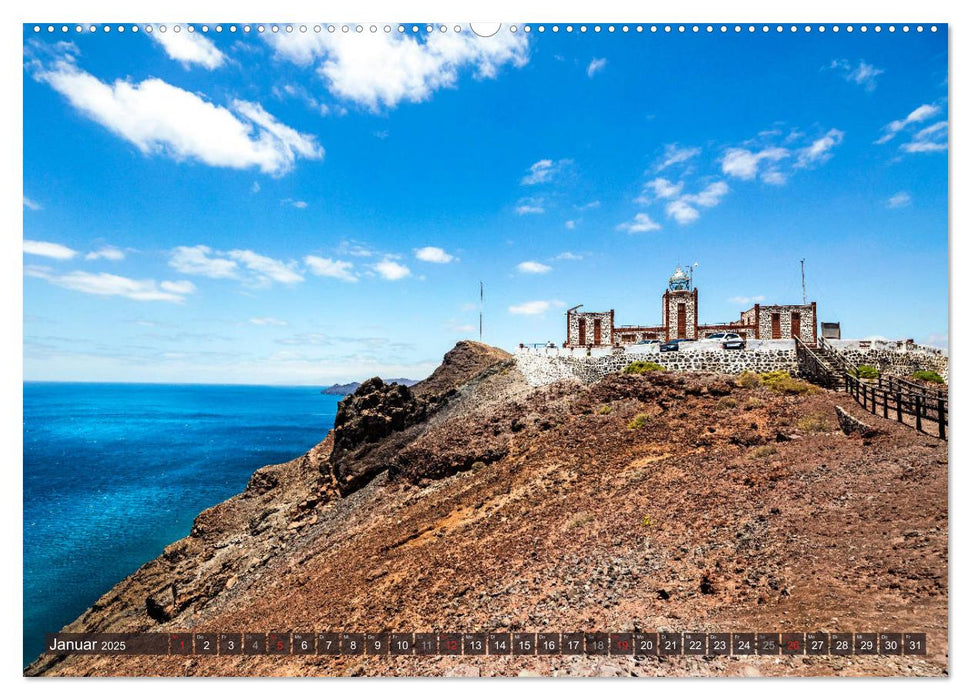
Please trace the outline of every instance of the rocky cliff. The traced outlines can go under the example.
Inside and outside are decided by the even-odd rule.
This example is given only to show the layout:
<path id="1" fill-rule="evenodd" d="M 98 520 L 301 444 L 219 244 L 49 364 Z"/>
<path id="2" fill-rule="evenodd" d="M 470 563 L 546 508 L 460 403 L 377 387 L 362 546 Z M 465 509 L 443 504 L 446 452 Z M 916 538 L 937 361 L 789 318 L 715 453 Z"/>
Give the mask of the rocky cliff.
<path id="1" fill-rule="evenodd" d="M 570 675 L 941 674 L 947 671 L 947 444 L 870 415 L 871 433 L 846 435 L 838 428 L 834 406 L 862 417 L 852 398 L 831 392 L 778 393 L 765 386 L 741 387 L 728 375 L 655 372 L 643 376 L 615 374 L 587 386 L 572 380 L 531 388 L 506 353 L 474 342 L 456 345 L 433 376 L 411 388 L 371 379 L 342 401 L 334 429 L 321 444 L 297 460 L 257 470 L 243 493 L 198 515 L 190 533 L 105 594 L 65 631 L 622 631 L 669 629 L 699 631 L 827 630 L 926 631 L 930 657 L 628 658 L 606 657 L 41 657 L 26 670 L 30 675 Z"/>

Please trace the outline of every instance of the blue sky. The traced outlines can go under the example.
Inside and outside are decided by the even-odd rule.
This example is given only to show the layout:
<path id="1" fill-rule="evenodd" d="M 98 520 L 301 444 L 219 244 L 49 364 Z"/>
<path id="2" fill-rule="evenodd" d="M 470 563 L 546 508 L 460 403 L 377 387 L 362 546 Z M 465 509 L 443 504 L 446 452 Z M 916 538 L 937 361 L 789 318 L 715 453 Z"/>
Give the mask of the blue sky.
<path id="1" fill-rule="evenodd" d="M 841 322 L 845 337 L 905 337 L 941 345 L 947 341 L 947 36 L 942 31 L 768 33 L 504 32 L 487 40 L 465 33 L 279 32 L 36 32 L 24 29 L 24 373 L 27 380 L 140 381 L 321 384 L 373 375 L 423 377 L 457 339 L 477 337 L 479 280 L 486 288 L 484 341 L 510 349 L 520 342 L 563 341 L 565 308 L 616 309 L 617 323 L 660 323 L 660 295 L 676 263 L 696 263 L 702 322 L 730 321 L 751 304 L 800 301 L 799 259 L 806 258 L 807 295 L 818 302 L 820 320 Z"/>

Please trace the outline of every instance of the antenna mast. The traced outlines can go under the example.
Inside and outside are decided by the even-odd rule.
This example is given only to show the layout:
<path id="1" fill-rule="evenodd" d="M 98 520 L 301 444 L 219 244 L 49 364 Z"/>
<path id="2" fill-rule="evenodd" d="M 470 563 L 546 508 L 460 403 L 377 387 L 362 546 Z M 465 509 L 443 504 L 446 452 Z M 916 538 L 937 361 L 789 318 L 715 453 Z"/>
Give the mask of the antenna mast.
<path id="1" fill-rule="evenodd" d="M 479 339 L 482 343 L 483 333 L 483 319 L 484 297 L 484 287 L 483 282 L 480 281 L 480 302 L 479 325 Z"/>
<path id="2" fill-rule="evenodd" d="M 804 258 L 800 260 L 801 268 L 802 292 L 802 302 L 804 306 L 806 303 L 806 296 L 805 277 L 805 273 L 804 266 L 805 260 Z"/>

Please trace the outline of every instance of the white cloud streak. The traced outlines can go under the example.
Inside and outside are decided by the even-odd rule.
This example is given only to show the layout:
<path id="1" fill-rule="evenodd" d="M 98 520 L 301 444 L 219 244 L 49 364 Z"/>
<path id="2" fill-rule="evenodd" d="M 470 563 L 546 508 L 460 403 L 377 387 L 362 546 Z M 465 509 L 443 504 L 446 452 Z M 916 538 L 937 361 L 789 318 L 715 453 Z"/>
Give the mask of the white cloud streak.
<path id="1" fill-rule="evenodd" d="M 535 261 L 525 261 L 518 264 L 516 268 L 520 273 L 529 274 L 546 274 L 552 270 L 551 266 Z"/>
<path id="2" fill-rule="evenodd" d="M 355 282 L 359 279 L 353 271 L 354 266 L 352 262 L 309 255 L 304 258 L 304 262 L 312 274 L 323 277 L 328 277 L 348 282 Z"/>
<path id="3" fill-rule="evenodd" d="M 118 296 L 137 301 L 162 301 L 182 304 L 187 296 L 195 291 L 195 287 L 190 281 L 163 281 L 159 283 L 152 279 L 137 280 L 113 274 L 76 271 L 63 274 L 56 274 L 41 268 L 25 268 L 24 272 L 26 276 L 40 278 L 60 287 L 88 294 L 103 296 Z"/>
<path id="4" fill-rule="evenodd" d="M 239 169 L 255 168 L 270 175 L 279 176 L 291 171 L 299 158 L 313 160 L 322 159 L 324 152 L 314 136 L 300 133 L 276 120 L 258 104 L 235 99 L 229 108 L 218 106 L 197 95 L 153 77 L 137 83 L 124 78 L 109 84 L 78 68 L 72 55 L 65 54 L 50 65 L 33 69 L 33 78 L 49 85 L 67 99 L 79 112 L 135 146 L 145 155 L 162 155 L 178 161 L 194 160 L 209 166 Z"/>
<path id="5" fill-rule="evenodd" d="M 661 229 L 661 225 L 652 220 L 648 214 L 644 213 L 637 213 L 632 221 L 622 223 L 617 226 L 617 230 L 624 231 L 630 234 L 644 233 Z"/>
<path id="6" fill-rule="evenodd" d="M 374 271 L 378 273 L 383 279 L 391 281 L 396 281 L 410 276 L 411 272 L 409 268 L 390 259 L 386 259 L 373 265 Z"/>
<path id="7" fill-rule="evenodd" d="M 448 253 L 440 247 L 430 246 L 418 248 L 415 252 L 415 257 L 419 260 L 426 262 L 440 264 L 445 264 L 450 263 L 456 260 L 455 256 Z"/>
<path id="8" fill-rule="evenodd" d="M 184 29 L 178 32 L 170 30 L 162 32 L 158 26 L 148 35 L 164 49 L 165 53 L 172 59 L 181 63 L 186 70 L 196 64 L 211 71 L 225 64 L 226 57 L 215 45 L 211 40 L 198 32 L 189 32 Z"/>
<path id="9" fill-rule="evenodd" d="M 588 78 L 593 78 L 597 73 L 601 72 L 606 68 L 607 62 L 607 58 L 594 58 L 588 65 L 586 71 Z"/>
<path id="10" fill-rule="evenodd" d="M 123 260 L 125 257 L 125 252 L 117 247 L 108 245 L 110 246 L 105 246 L 95 251 L 90 252 L 85 255 L 85 260 L 97 260 L 102 259 L 115 262 Z"/>
<path id="11" fill-rule="evenodd" d="M 31 240 L 25 239 L 23 242 L 23 252 L 26 254 L 50 258 L 58 260 L 69 260 L 74 258 L 78 253 L 74 250 L 61 244 L 50 242 Z"/>

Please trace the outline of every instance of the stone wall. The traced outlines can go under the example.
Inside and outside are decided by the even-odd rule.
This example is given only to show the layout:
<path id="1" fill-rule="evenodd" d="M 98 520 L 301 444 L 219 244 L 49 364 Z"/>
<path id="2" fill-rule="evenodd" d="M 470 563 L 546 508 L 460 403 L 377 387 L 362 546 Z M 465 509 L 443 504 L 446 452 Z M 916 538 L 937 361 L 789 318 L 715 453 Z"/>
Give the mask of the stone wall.
<path id="1" fill-rule="evenodd" d="M 585 383 L 594 382 L 609 374 L 621 371 L 631 362 L 642 360 L 655 362 L 672 371 L 710 371 L 738 374 L 746 370 L 761 372 L 784 370 L 796 375 L 798 369 L 794 341 L 761 342 L 757 347 L 741 351 L 725 351 L 715 344 L 678 352 L 660 353 L 656 346 L 639 346 L 647 349 L 637 352 L 617 348 L 610 352 L 591 352 L 588 357 L 585 353 L 559 349 L 529 348 L 520 349 L 515 356 L 517 366 L 532 386 L 541 386 L 565 379 L 576 379 Z M 696 344 L 701 346 L 704 340 Z"/>
<path id="2" fill-rule="evenodd" d="M 949 362 L 948 355 L 935 348 L 912 344 L 894 343 L 867 343 L 863 345 L 858 341 L 829 341 L 829 345 L 834 348 L 852 366 L 868 365 L 875 367 L 885 374 L 903 378 L 907 378 L 917 370 L 927 370 L 936 372 L 948 382 Z"/>

